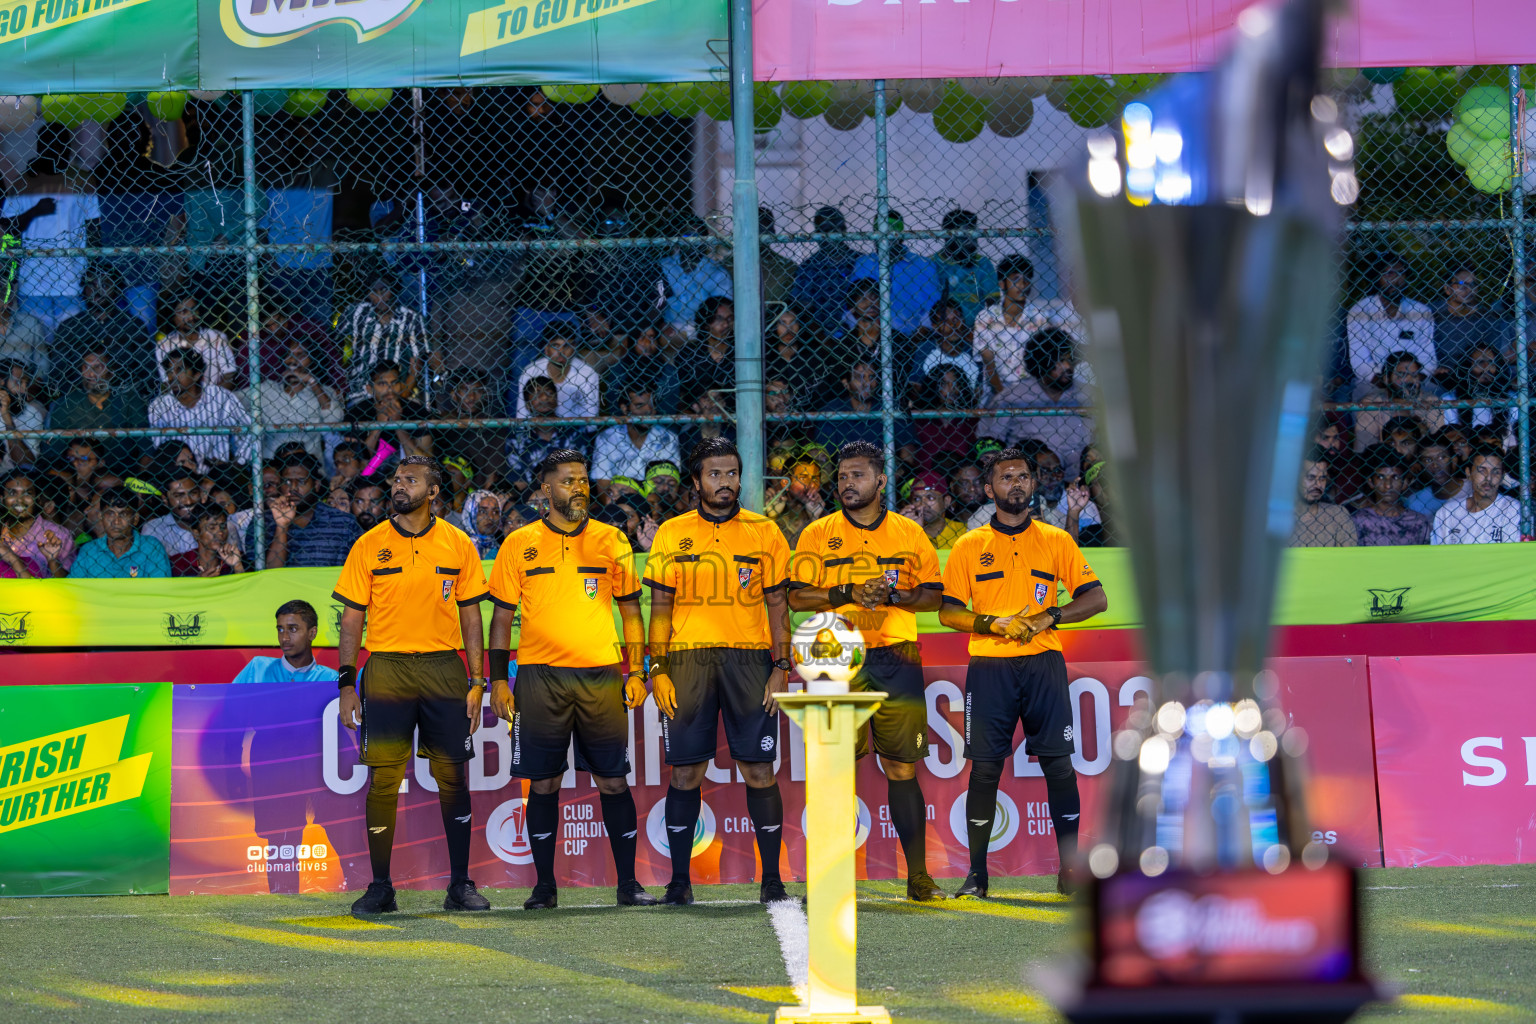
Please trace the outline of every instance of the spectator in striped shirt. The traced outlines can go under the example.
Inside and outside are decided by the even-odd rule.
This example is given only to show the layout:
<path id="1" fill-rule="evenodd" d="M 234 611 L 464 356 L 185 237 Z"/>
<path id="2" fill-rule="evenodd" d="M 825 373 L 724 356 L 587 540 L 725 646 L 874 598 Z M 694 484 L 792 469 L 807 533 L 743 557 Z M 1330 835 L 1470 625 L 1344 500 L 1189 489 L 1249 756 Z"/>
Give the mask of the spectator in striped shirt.
<path id="1" fill-rule="evenodd" d="M 359 402 L 369 398 L 369 376 L 373 367 L 382 362 L 393 362 L 403 368 L 401 396 L 412 399 L 420 388 L 422 404 L 430 404 L 429 376 L 441 372 L 441 358 L 430 346 L 421 314 L 404 303 L 397 302 L 393 286 L 386 278 L 378 277 L 370 285 L 368 298 L 353 307 L 346 320 L 347 388 L 348 402 Z"/>

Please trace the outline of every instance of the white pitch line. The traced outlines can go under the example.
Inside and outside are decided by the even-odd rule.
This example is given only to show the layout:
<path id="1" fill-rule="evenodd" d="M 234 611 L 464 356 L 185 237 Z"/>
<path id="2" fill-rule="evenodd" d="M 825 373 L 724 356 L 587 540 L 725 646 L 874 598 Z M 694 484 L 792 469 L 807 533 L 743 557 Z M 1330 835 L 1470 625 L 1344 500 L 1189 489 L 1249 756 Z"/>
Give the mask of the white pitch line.
<path id="1" fill-rule="evenodd" d="M 98 914 L 0 915 L 0 921 L 77 920 L 93 919 L 212 918 L 277 918 L 291 916 L 297 912 L 324 908 L 312 907 L 287 907 L 264 911 L 254 911 L 223 913 L 213 912 L 189 912 Z M 738 900 L 697 900 L 694 905 L 753 905 L 760 901 L 742 899 Z M 626 909 L 611 903 L 595 904 L 565 904 L 559 909 Z M 429 911 L 424 914 L 401 913 L 400 918 L 407 919 L 425 916 L 447 916 L 451 911 Z M 493 907 L 491 912 L 524 912 L 519 906 Z M 379 915 L 377 919 L 382 922 L 390 920 L 392 915 Z M 463 914 L 467 918 L 474 914 Z M 336 916 L 350 916 L 345 913 Z"/>
<path id="2" fill-rule="evenodd" d="M 808 923 L 806 915 L 798 900 L 779 900 L 767 904 L 770 916 L 780 947 L 790 985 L 797 998 L 804 1002 L 807 993 L 809 968 L 808 933 Z"/>

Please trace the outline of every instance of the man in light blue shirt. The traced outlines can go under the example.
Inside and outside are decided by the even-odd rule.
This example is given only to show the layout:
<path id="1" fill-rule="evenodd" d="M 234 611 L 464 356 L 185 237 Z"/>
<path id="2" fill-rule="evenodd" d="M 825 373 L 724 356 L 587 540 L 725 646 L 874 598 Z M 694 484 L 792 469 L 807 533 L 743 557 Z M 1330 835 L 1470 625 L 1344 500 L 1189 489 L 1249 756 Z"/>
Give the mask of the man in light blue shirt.
<path id="1" fill-rule="evenodd" d="M 100 519 L 104 535 L 78 549 L 69 577 L 75 579 L 132 578 L 162 578 L 171 576 L 168 556 L 161 542 L 138 532 L 138 498 L 125 487 L 117 486 L 103 491 L 100 501 Z"/>
<path id="2" fill-rule="evenodd" d="M 909 335 L 917 330 L 932 307 L 944 294 L 943 284 L 937 268 L 930 259 L 909 252 L 900 238 L 892 238 L 890 245 L 891 273 L 891 308 L 892 328 L 897 333 Z M 855 264 L 849 280 L 878 279 L 879 272 L 878 253 L 862 255 Z M 890 230 L 896 232 L 904 231 L 904 218 L 895 211 L 889 211 L 888 222 Z"/>
<path id="3" fill-rule="evenodd" d="M 335 684 L 338 677 L 337 670 L 320 664 L 313 656 L 312 645 L 318 631 L 318 616 L 312 605 L 302 600 L 291 600 L 276 610 L 276 629 L 282 657 L 257 657 L 252 659 L 231 682 L 236 684 L 305 681 L 324 681 Z"/>

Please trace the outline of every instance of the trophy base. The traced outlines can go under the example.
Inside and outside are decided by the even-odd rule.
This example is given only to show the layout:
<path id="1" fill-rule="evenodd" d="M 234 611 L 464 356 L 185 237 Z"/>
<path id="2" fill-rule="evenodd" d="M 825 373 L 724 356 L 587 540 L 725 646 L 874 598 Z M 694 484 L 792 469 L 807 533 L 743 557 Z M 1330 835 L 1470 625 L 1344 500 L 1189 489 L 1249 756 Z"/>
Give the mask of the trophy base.
<path id="1" fill-rule="evenodd" d="M 848 1012 L 835 1012 L 817 1011 L 805 1006 L 778 1007 L 773 1018 L 777 1024 L 789 1024 L 789 1022 L 807 1022 L 807 1024 L 892 1024 L 892 1018 L 884 1006 L 859 1006 Z"/>

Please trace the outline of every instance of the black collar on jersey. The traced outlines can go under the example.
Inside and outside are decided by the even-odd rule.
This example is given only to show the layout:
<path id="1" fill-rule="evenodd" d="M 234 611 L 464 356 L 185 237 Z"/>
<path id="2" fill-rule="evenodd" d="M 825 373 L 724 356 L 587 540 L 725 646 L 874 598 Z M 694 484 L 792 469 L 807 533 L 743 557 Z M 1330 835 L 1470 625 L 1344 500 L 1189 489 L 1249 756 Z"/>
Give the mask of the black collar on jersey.
<path id="1" fill-rule="evenodd" d="M 706 521 L 717 525 L 727 523 L 738 515 L 741 510 L 741 507 L 738 501 L 730 513 L 722 517 L 713 516 L 706 512 L 701 504 L 697 511 L 700 518 Z"/>
<path id="2" fill-rule="evenodd" d="M 859 530 L 872 531 L 877 530 L 883 523 L 889 511 L 887 508 L 882 508 L 880 514 L 872 524 L 866 526 L 857 522 L 847 513 L 846 509 L 841 510 L 844 517 L 850 525 Z"/>
<path id="3" fill-rule="evenodd" d="M 584 516 L 579 526 L 573 530 L 568 532 L 562 530 L 555 526 L 547 517 L 541 518 L 541 522 L 551 531 L 559 535 L 566 537 L 573 537 L 582 534 L 586 528 L 590 520 L 590 516 Z"/>
<path id="4" fill-rule="evenodd" d="M 437 521 L 435 516 L 430 516 L 428 525 L 419 533 L 412 534 L 401 528 L 395 516 L 390 516 L 389 521 L 394 529 L 402 536 L 408 538 L 420 538 L 426 536 L 432 529 L 435 525 Z"/>
<path id="5" fill-rule="evenodd" d="M 1001 523 L 995 514 L 990 518 L 990 525 L 995 531 L 1006 535 L 1015 536 L 1023 533 L 1029 528 L 1033 521 L 1032 516 L 1026 518 L 1024 522 L 1018 526 L 1010 527 Z"/>

